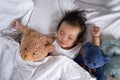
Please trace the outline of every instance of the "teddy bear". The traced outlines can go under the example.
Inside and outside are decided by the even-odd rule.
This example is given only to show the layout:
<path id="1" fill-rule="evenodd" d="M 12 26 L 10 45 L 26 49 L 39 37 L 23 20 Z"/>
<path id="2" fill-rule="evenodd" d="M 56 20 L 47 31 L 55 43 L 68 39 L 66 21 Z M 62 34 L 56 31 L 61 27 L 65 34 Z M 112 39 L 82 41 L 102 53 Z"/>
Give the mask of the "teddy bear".
<path id="1" fill-rule="evenodd" d="M 54 39 L 53 38 L 41 33 L 36 31 L 32 29 L 22 25 L 18 20 L 14 20 L 12 24 L 13 24 L 13 27 L 22 33 L 22 37 L 20 45 L 20 51 L 22 59 L 26 61 L 39 61 L 43 59 L 47 56 L 49 52 L 53 51 L 55 48 L 56 47 L 52 44 L 54 41 Z"/>
<path id="2" fill-rule="evenodd" d="M 24 60 L 29 61 L 37 61 L 41 60 L 47 56 L 49 52 L 53 51 L 55 48 L 56 47 L 52 44 L 54 40 L 54 39 L 48 36 L 38 32 L 34 30 L 27 27 L 24 27 L 23 31 L 21 31 L 23 35 L 21 42 L 20 49 L 21 56 Z"/>
<path id="3" fill-rule="evenodd" d="M 84 62 L 85 65 L 91 69 L 93 69 L 101 67 L 110 61 L 110 59 L 108 55 L 104 54 L 103 50 L 98 46 L 91 44 L 93 43 L 87 42 L 86 42 L 84 46 L 83 54 L 82 55 Z"/>

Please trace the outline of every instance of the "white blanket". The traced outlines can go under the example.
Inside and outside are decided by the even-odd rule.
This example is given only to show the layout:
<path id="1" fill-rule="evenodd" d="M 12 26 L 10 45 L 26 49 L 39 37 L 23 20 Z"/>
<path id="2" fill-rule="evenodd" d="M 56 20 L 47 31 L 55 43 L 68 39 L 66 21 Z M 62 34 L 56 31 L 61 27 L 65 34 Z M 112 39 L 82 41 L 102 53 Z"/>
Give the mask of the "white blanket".
<path id="1" fill-rule="evenodd" d="M 93 80 L 96 78 L 91 78 L 91 77 L 87 71 L 86 71 L 77 64 L 70 59 L 64 56 L 49 56 L 47 57 L 43 60 L 39 62 L 27 62 L 22 59 L 21 59 L 20 55 L 19 44 L 10 37 L 14 36 L 19 33 L 18 32 L 12 28 L 11 23 L 14 19 L 19 18 L 23 19 L 22 20 L 22 22 L 25 26 L 28 23 L 29 19 L 34 7 L 33 0 L 0 0 L 0 38 L 0 80 Z"/>
<path id="2" fill-rule="evenodd" d="M 22 19 L 22 23 L 25 25 L 28 23 L 29 19 L 34 7 L 33 1 L 31 0 L 0 0 L 0 33 L 2 33 L 2 34 L 11 36 L 11 37 L 17 34 L 18 34 L 18 32 L 12 28 L 11 24 L 14 19 L 18 19 L 18 18 Z"/>
<path id="3" fill-rule="evenodd" d="M 43 60 L 39 62 L 29 62 L 25 61 L 20 57 L 19 44 L 12 39 L 8 37 L 2 36 L 1 34 L 0 38 L 0 42 L 1 40 L 2 42 L 0 45 L 0 80 L 95 80 L 95 78 L 91 78 L 91 77 L 87 71 L 86 71 L 76 63 L 67 57 L 63 56 L 49 56 L 47 57 Z"/>
<path id="4" fill-rule="evenodd" d="M 0 0 L 0 80 L 72 80 L 90 80 L 90 75 L 84 70 L 71 60 L 69 58 L 62 56 L 49 56 L 40 62 L 27 62 L 23 61 L 19 55 L 19 44 L 10 38 L 4 36 L 8 36 L 15 35 L 16 31 L 12 28 L 11 24 L 12 20 L 16 19 L 17 18 L 22 18 L 22 23 L 26 25 L 29 21 L 29 25 L 38 30 L 42 30 L 45 34 L 49 33 L 49 30 L 54 33 L 55 29 L 53 28 L 49 28 L 52 26 L 57 27 L 53 25 L 48 24 L 50 23 L 54 24 L 53 23 L 52 21 L 56 21 L 51 19 L 57 19 L 58 22 L 60 18 L 58 17 L 55 17 L 54 13 L 58 10 L 58 12 L 57 16 L 59 16 L 63 13 L 60 11 L 64 11 L 67 10 L 62 8 L 74 9 L 78 4 L 80 9 L 85 9 L 88 13 L 87 12 L 88 23 L 93 23 L 102 28 L 102 34 L 101 36 L 103 40 L 108 39 L 120 39 L 120 0 L 96 0 L 88 1 L 90 0 Z M 91 39 L 89 34 L 87 37 L 88 40 Z M 35 3 L 36 7 L 35 8 L 33 7 Z M 74 1 L 75 3 L 77 5 L 74 5 Z M 31 17 L 32 10 L 33 12 Z M 34 3 L 33 5 L 33 1 L 34 1 Z M 72 7 L 69 6 L 71 5 Z"/>

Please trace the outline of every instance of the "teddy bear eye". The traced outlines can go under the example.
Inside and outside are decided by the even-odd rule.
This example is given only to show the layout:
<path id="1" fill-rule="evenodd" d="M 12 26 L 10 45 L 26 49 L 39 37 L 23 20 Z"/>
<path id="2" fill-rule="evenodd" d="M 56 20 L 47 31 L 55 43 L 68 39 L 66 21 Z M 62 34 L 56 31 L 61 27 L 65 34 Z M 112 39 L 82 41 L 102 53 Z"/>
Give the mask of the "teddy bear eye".
<path id="1" fill-rule="evenodd" d="M 93 62 L 94 66 L 96 65 L 95 61 L 94 64 Z"/>
<path id="2" fill-rule="evenodd" d="M 32 54 L 35 55 L 35 53 Z"/>
<path id="3" fill-rule="evenodd" d="M 27 50 L 27 47 L 25 47 L 24 50 Z"/>
<path id="4" fill-rule="evenodd" d="M 88 64 L 92 64 L 92 61 L 88 61 Z"/>
<path id="5" fill-rule="evenodd" d="M 50 44 L 48 41 L 45 45 L 45 46 L 49 46 Z"/>

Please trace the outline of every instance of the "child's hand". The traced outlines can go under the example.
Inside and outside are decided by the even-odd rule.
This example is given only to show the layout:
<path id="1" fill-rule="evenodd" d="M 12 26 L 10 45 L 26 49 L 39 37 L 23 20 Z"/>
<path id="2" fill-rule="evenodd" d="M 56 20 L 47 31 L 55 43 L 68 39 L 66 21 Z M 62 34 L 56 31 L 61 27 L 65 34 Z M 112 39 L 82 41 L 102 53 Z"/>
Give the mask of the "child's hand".
<path id="1" fill-rule="evenodd" d="M 96 26 L 92 27 L 92 28 L 91 32 L 93 37 L 99 37 L 100 36 L 101 30 L 99 27 Z"/>

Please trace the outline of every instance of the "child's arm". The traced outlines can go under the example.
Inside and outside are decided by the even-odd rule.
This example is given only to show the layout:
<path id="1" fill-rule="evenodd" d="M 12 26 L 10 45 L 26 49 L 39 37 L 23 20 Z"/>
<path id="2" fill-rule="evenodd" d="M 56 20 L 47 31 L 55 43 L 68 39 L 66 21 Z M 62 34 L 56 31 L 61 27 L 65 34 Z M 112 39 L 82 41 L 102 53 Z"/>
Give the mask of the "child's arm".
<path id="1" fill-rule="evenodd" d="M 100 46 L 100 37 L 101 29 L 99 27 L 95 26 L 91 28 L 93 29 L 91 31 L 92 35 L 92 43 L 95 45 Z"/>

